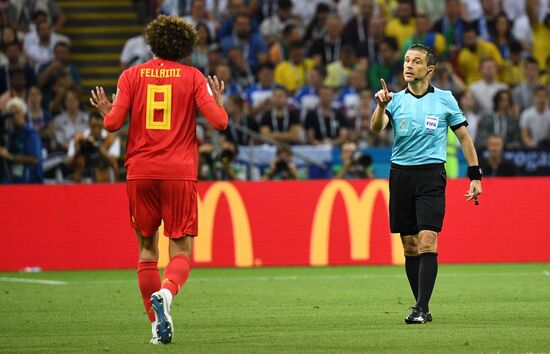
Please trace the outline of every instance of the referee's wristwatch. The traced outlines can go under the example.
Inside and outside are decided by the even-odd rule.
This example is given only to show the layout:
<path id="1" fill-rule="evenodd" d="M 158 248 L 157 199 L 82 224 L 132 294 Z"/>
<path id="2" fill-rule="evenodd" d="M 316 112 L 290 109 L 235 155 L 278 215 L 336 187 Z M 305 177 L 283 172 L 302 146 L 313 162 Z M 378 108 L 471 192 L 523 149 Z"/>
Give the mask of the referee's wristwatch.
<path id="1" fill-rule="evenodd" d="M 483 172 L 481 168 L 477 165 L 475 166 L 469 166 L 467 171 L 468 177 L 471 181 L 474 180 L 481 180 L 483 175 Z"/>

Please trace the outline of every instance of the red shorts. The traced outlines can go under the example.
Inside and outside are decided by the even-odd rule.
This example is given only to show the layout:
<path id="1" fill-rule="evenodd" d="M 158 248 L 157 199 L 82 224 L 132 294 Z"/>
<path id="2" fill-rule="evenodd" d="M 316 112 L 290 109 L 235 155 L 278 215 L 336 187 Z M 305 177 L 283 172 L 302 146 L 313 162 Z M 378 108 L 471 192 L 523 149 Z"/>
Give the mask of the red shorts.
<path id="1" fill-rule="evenodd" d="M 145 237 L 153 236 L 163 220 L 164 222 L 164 235 L 170 238 L 178 238 L 184 236 L 196 236 L 198 228 L 197 182 L 188 180 L 127 180 L 127 187 L 130 209 L 130 218 L 133 227 Z"/>

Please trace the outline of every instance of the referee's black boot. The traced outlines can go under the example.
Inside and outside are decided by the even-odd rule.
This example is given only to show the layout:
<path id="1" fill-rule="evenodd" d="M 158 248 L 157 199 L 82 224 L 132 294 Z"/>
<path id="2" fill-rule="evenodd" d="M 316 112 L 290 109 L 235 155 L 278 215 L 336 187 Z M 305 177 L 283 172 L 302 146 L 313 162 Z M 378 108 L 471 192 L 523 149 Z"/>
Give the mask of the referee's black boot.
<path id="1" fill-rule="evenodd" d="M 432 316 L 431 312 L 427 312 L 426 315 L 426 321 L 428 322 L 432 322 Z"/>
<path id="2" fill-rule="evenodd" d="M 409 315 L 405 318 L 405 322 L 408 324 L 425 324 L 427 321 L 427 316 L 425 312 L 420 308 L 416 307 L 411 307 L 412 311 L 410 315 Z"/>

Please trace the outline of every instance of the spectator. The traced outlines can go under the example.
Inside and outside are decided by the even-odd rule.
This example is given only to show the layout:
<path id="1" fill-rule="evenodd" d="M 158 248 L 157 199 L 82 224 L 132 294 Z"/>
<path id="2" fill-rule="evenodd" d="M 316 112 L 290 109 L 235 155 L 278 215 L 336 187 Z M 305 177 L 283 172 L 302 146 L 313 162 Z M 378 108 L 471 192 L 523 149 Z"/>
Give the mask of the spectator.
<path id="1" fill-rule="evenodd" d="M 522 16 L 526 14 L 526 10 L 525 1 L 509 0 L 502 0 L 501 3 L 503 11 L 510 20 L 514 22 Z M 548 4 L 548 0 L 539 0 L 539 8 L 537 12 L 539 16 L 539 20 L 542 21 L 546 15 L 547 9 L 549 8 Z"/>
<path id="2" fill-rule="evenodd" d="M 533 43 L 532 54 L 539 64 L 540 69 L 544 69 L 546 60 L 550 55 L 550 13 L 548 13 L 543 22 L 538 24 L 533 27 Z"/>
<path id="3" fill-rule="evenodd" d="M 460 49 L 457 60 L 458 68 L 458 72 L 468 86 L 481 79 L 481 72 L 480 68 L 482 59 L 492 58 L 499 68 L 504 66 L 504 62 L 497 47 L 492 43 L 479 38 L 478 38 L 475 26 L 469 25 L 465 27 L 464 36 L 464 48 Z"/>
<path id="4" fill-rule="evenodd" d="M 277 149 L 275 159 L 270 162 L 270 165 L 262 179 L 267 180 L 289 180 L 298 179 L 298 174 L 296 166 L 292 160 L 293 154 L 291 149 L 286 145 L 280 145 Z"/>
<path id="5" fill-rule="evenodd" d="M 64 111 L 60 114 L 54 117 L 54 121 L 53 121 L 55 133 L 55 138 L 58 150 L 66 152 L 68 149 L 70 141 L 79 133 L 84 133 L 88 128 L 88 114 L 84 112 L 80 109 L 80 104 L 78 92 L 75 90 L 70 90 L 65 93 L 64 104 Z"/>
<path id="6" fill-rule="evenodd" d="M 361 69 L 355 69 L 350 74 L 349 79 L 349 83 L 347 86 L 343 87 L 339 94 L 337 99 L 338 107 L 344 114 L 347 127 L 352 128 L 356 125 L 356 120 L 359 116 L 360 104 L 361 99 L 360 96 L 362 90 L 366 88 L 365 77 L 365 71 Z"/>
<path id="7" fill-rule="evenodd" d="M 229 120 L 228 127 L 224 133 L 224 140 L 229 141 L 237 145 L 252 145 L 257 140 L 239 128 L 245 128 L 257 134 L 259 129 L 255 119 L 244 113 L 244 102 L 241 96 L 233 94 L 229 96 L 225 105 L 225 108 L 228 114 Z"/>
<path id="8" fill-rule="evenodd" d="M 289 50 L 292 43 L 296 43 L 301 41 L 301 33 L 300 29 L 296 24 L 291 23 L 286 25 L 282 32 L 282 38 L 271 45 L 269 51 L 269 59 L 275 66 L 283 61 L 289 60 Z M 301 45 L 303 46 L 303 42 Z"/>
<path id="9" fill-rule="evenodd" d="M 145 41 L 145 37 L 142 30 L 142 33 L 136 36 L 130 38 L 125 42 L 120 58 L 120 67 L 122 71 L 132 66 L 144 63 L 152 58 L 153 56 L 148 45 L 147 45 Z M 145 25 L 143 29 L 145 29 Z"/>
<path id="10" fill-rule="evenodd" d="M 333 168 L 333 173 L 335 178 L 342 179 L 374 178 L 374 174 L 372 168 L 372 157 L 367 154 L 363 154 L 358 150 L 357 145 L 353 142 L 347 142 L 342 145 L 340 155 L 341 162 L 334 165 Z"/>
<path id="11" fill-rule="evenodd" d="M 191 65 L 197 67 L 201 72 L 206 73 L 209 66 L 208 61 L 208 53 L 212 47 L 213 43 L 213 38 L 211 35 L 207 25 L 203 22 L 198 22 L 195 27 L 197 31 L 198 37 L 198 41 L 195 47 L 191 56 Z"/>
<path id="12" fill-rule="evenodd" d="M 188 16 L 182 17 L 194 27 L 198 27 L 199 23 L 202 23 L 207 31 L 209 37 L 212 41 L 216 39 L 216 31 L 214 23 L 208 19 L 207 14 L 206 8 L 204 0 L 194 0 L 192 2 L 190 12 Z"/>
<path id="13" fill-rule="evenodd" d="M 249 88 L 246 93 L 246 99 L 249 111 L 253 116 L 257 117 L 267 110 L 271 109 L 271 97 L 273 97 L 274 91 L 275 88 L 280 87 L 274 83 L 274 74 L 273 66 L 270 64 L 263 64 L 258 71 L 258 83 Z"/>
<path id="14" fill-rule="evenodd" d="M 235 81 L 238 86 L 245 91 L 252 87 L 255 83 L 255 78 L 253 73 L 244 56 L 241 48 L 237 46 L 230 48 L 228 54 L 229 64 L 232 77 Z M 262 70 L 262 66 L 268 65 L 270 64 L 265 64 L 258 68 L 258 76 L 261 76 L 260 73 Z"/>
<path id="15" fill-rule="evenodd" d="M 42 150 L 39 136 L 33 128 L 26 124 L 26 118 L 27 108 L 25 102 L 20 98 L 16 97 L 9 100 L 7 104 L 7 110 L 13 118 L 11 124 L 12 128 L 8 135 L 8 142 L 7 147 L 0 147 L 0 162 L 3 166 L 8 165 L 8 171 L 3 179 L 2 183 L 43 183 Z"/>
<path id="16" fill-rule="evenodd" d="M 5 92 L 0 96 L 0 111 L 6 111 L 8 101 L 13 98 L 16 97 L 20 98 L 24 100 L 26 98 L 27 88 L 26 78 L 25 73 L 22 69 L 18 68 L 14 68 L 9 71 L 9 77 L 11 85 L 11 88 Z"/>
<path id="17" fill-rule="evenodd" d="M 350 75 L 353 70 L 358 67 L 357 59 L 354 48 L 349 45 L 345 45 L 340 53 L 339 60 L 333 62 L 327 65 L 327 77 L 325 80 L 324 85 L 337 89 L 348 85 Z"/>
<path id="18" fill-rule="evenodd" d="M 490 134 L 486 141 L 486 148 L 488 153 L 487 157 L 481 157 L 479 163 L 480 166 L 483 171 L 484 177 L 508 177 L 517 176 L 517 168 L 513 162 L 505 159 L 503 155 L 504 145 L 503 138 L 496 134 Z"/>
<path id="19" fill-rule="evenodd" d="M 227 61 L 223 56 L 223 52 L 217 43 L 211 45 L 209 50 L 208 53 L 208 67 L 206 71 L 206 74 L 211 75 L 216 72 L 215 71 L 217 67 L 217 66 L 223 62 Z M 242 53 L 239 53 L 241 58 L 242 58 Z M 231 55 L 231 49 L 229 55 L 230 57 Z M 241 61 L 244 62 L 244 59 Z"/>
<path id="20" fill-rule="evenodd" d="M 278 10 L 279 4 L 278 0 L 264 0 L 260 1 L 256 0 L 250 2 L 249 9 L 254 15 L 255 19 L 261 24 L 265 20 L 270 18 L 276 15 Z"/>
<path id="21" fill-rule="evenodd" d="M 50 23 L 54 23 L 54 31 L 59 32 L 66 21 L 66 16 L 60 7 L 56 4 L 55 0 L 16 1 L 11 0 L 11 3 L 16 4 L 16 12 L 13 18 L 17 20 L 16 25 L 18 29 L 23 32 L 32 32 L 36 30 L 33 26 L 36 16 L 43 16 Z"/>
<path id="22" fill-rule="evenodd" d="M 192 1 L 188 1 L 170 0 L 159 0 L 159 6 L 158 10 L 159 14 L 164 15 L 176 16 L 183 17 L 189 15 L 191 10 Z"/>
<path id="23" fill-rule="evenodd" d="M 278 64 L 275 68 L 274 75 L 274 79 L 276 83 L 282 86 L 291 94 L 292 94 L 299 88 L 306 84 L 308 79 L 309 73 L 315 63 L 313 59 L 305 58 L 305 50 L 301 43 L 292 43 L 289 48 L 289 59 Z"/>
<path id="24" fill-rule="evenodd" d="M 466 90 L 466 86 L 462 79 L 455 73 L 451 63 L 447 61 L 440 61 L 437 66 L 432 80 L 433 85 L 441 89 L 451 91 L 455 97 L 459 95 Z"/>
<path id="25" fill-rule="evenodd" d="M 120 140 L 115 135 L 111 134 L 103 128 L 103 117 L 97 112 L 92 112 L 89 117 L 88 124 L 88 128 L 81 133 L 76 134 L 69 144 L 67 156 L 67 165 L 74 167 L 74 182 L 81 183 L 85 177 L 96 183 L 115 182 L 118 170 L 118 159 L 120 156 Z"/>
<path id="26" fill-rule="evenodd" d="M 493 98 L 498 91 L 508 89 L 507 85 L 497 80 L 497 74 L 498 70 L 496 62 L 490 58 L 484 58 L 481 62 L 480 68 L 482 79 L 474 82 L 471 84 L 470 89 L 482 113 L 489 113 L 493 111 Z"/>
<path id="27" fill-rule="evenodd" d="M 225 61 L 216 66 L 215 74 L 217 78 L 225 83 L 225 89 L 223 93 L 224 103 L 226 102 L 229 96 L 234 95 L 244 96 L 244 93 L 237 83 L 233 79 L 231 75 L 231 71 L 228 64 Z"/>
<path id="28" fill-rule="evenodd" d="M 368 58 L 369 54 L 369 24 L 372 19 L 373 9 L 374 5 L 372 0 L 360 0 L 358 3 L 358 13 L 345 25 L 342 36 L 345 43 L 351 44 L 355 47 L 357 56 L 361 58 Z"/>
<path id="29" fill-rule="evenodd" d="M 304 19 L 305 23 L 308 23 L 304 35 L 304 39 L 306 46 L 319 40 L 323 39 L 326 33 L 326 25 L 327 19 L 330 13 L 330 6 L 327 4 L 322 2 L 318 2 L 315 10 L 315 14 L 310 21 L 307 20 L 307 16 L 304 16 L 303 13 L 298 12 Z M 294 6 L 295 10 L 300 7 Z"/>
<path id="30" fill-rule="evenodd" d="M 503 59 L 510 60 L 511 56 L 511 46 L 515 43 L 519 44 L 512 34 L 510 21 L 503 13 L 497 15 L 495 19 L 494 30 L 495 32 L 493 36 L 494 37 L 493 41 L 497 46 Z"/>
<path id="31" fill-rule="evenodd" d="M 342 45 L 342 39 L 341 37 L 343 28 L 340 18 L 335 14 L 330 14 L 326 20 L 326 34 L 321 38 L 314 41 L 310 49 L 310 57 L 314 59 L 316 63 L 326 65 L 340 59 L 340 52 Z"/>
<path id="32" fill-rule="evenodd" d="M 308 84 L 303 86 L 297 90 L 294 96 L 294 100 L 296 105 L 300 112 L 301 121 L 305 121 L 305 116 L 308 111 L 317 107 L 319 103 L 319 91 L 327 75 L 325 67 L 321 65 L 316 65 L 318 66 L 313 67 L 309 74 Z"/>
<path id="33" fill-rule="evenodd" d="M 266 43 L 260 35 L 251 31 L 251 20 L 247 15 L 241 14 L 236 17 L 232 36 L 227 36 L 221 39 L 221 48 L 225 51 L 226 55 L 233 46 L 239 46 L 244 54 L 245 59 L 250 68 L 254 71 L 258 68 L 260 64 L 266 62 L 268 58 L 268 49 Z"/>
<path id="34" fill-rule="evenodd" d="M 398 49 L 403 50 L 405 43 L 408 38 L 412 37 L 415 31 L 416 22 L 413 11 L 413 2 L 409 0 L 398 0 L 398 6 L 396 14 L 396 18 L 389 20 L 385 28 L 385 34 L 391 37 L 395 37 L 397 41 Z"/>
<path id="35" fill-rule="evenodd" d="M 468 124 L 467 128 L 474 142 L 475 147 L 479 145 L 476 140 L 479 122 L 481 117 L 476 113 L 477 109 L 476 102 L 472 95 L 470 91 L 466 90 L 461 93 L 458 99 L 460 108 L 462 111 Z"/>
<path id="36" fill-rule="evenodd" d="M 66 94 L 69 90 L 75 90 L 75 92 L 79 92 L 75 84 L 73 79 L 67 74 L 63 74 L 60 76 L 55 77 L 52 89 L 53 99 L 47 105 L 47 109 L 51 112 L 54 117 L 62 112 L 65 98 Z M 42 101 L 44 104 L 44 97 Z"/>
<path id="37" fill-rule="evenodd" d="M 512 32 L 515 38 L 521 43 L 524 50 L 527 51 L 531 51 L 533 47 L 534 38 L 533 37 L 533 28 L 541 23 L 545 17 L 539 18 L 539 0 L 524 0 L 524 14 L 514 20 L 514 23 L 512 28 Z"/>
<path id="38" fill-rule="evenodd" d="M 219 34 L 219 38 L 223 39 L 224 38 L 232 35 L 233 28 L 235 27 L 235 23 L 236 19 L 239 15 L 249 16 L 246 5 L 244 0 L 229 0 L 227 8 L 229 13 L 229 17 L 222 23 Z M 259 26 L 257 21 L 255 17 L 252 17 L 251 22 L 251 32 L 257 34 L 259 33 Z"/>
<path id="39" fill-rule="evenodd" d="M 260 125 L 260 134 L 264 137 L 276 141 L 280 143 L 293 144 L 299 143 L 303 133 L 302 126 L 300 123 L 299 113 L 294 109 L 290 109 L 287 104 L 288 97 L 286 91 L 282 88 L 275 88 L 272 93 L 272 109 L 263 113 Z"/>
<path id="40" fill-rule="evenodd" d="M 419 43 L 427 46 L 431 48 L 440 60 L 447 57 L 447 45 L 443 35 L 434 31 L 430 31 L 430 21 L 426 12 L 422 11 L 417 12 L 415 30 L 411 37 L 407 38 L 402 48 L 401 49 L 402 57 L 404 57 L 407 50 L 411 45 Z"/>
<path id="41" fill-rule="evenodd" d="M 496 26 L 496 22 L 498 13 L 498 7 L 497 0 L 481 0 L 482 13 L 474 22 L 480 37 L 484 40 L 491 42 L 495 42 Z"/>
<path id="42" fill-rule="evenodd" d="M 278 0 L 276 14 L 274 14 L 268 18 L 265 18 L 261 23 L 260 28 L 260 32 L 263 37 L 267 42 L 270 46 L 272 44 L 280 38 L 284 28 L 293 21 L 292 16 L 291 18 L 293 4 L 291 0 Z"/>
<path id="43" fill-rule="evenodd" d="M 377 62 L 370 64 L 367 70 L 367 85 L 371 90 L 376 91 L 382 88 L 380 80 L 382 77 L 391 88 L 390 89 L 392 90 L 397 87 L 396 82 L 396 73 L 400 73 L 401 70 L 401 66 L 396 57 L 397 47 L 396 41 L 392 37 L 384 39 L 380 44 L 378 53 L 379 57 Z"/>
<path id="44" fill-rule="evenodd" d="M 384 30 L 385 20 L 379 17 L 375 17 L 371 19 L 369 25 L 369 29 L 366 40 L 367 48 L 368 65 L 380 62 L 380 58 L 379 54 L 380 50 L 380 44 L 385 41 L 391 41 L 397 47 L 394 37 L 386 37 Z"/>
<path id="45" fill-rule="evenodd" d="M 31 64 L 38 68 L 39 65 L 49 62 L 54 58 L 54 47 L 59 42 L 70 43 L 67 37 L 60 35 L 52 31 L 50 24 L 46 21 L 42 21 L 37 23 L 37 31 L 27 33 L 24 38 L 24 51 Z"/>
<path id="46" fill-rule="evenodd" d="M 36 77 L 34 69 L 28 64 L 24 55 L 22 55 L 19 43 L 15 42 L 5 44 L 5 51 L 7 63 L 0 68 L 0 93 L 3 93 L 11 88 L 9 73 L 12 69 L 19 69 L 23 70 L 27 87 L 36 84 Z"/>
<path id="47" fill-rule="evenodd" d="M 31 86 L 28 91 L 27 106 L 28 107 L 26 116 L 27 122 L 41 137 L 42 147 L 46 149 L 47 152 L 51 152 L 55 148 L 54 143 L 55 141 L 53 133 L 53 126 L 52 122 L 53 118 L 51 112 L 44 110 L 41 105 L 42 98 L 42 94 L 40 90 L 37 86 Z"/>
<path id="48" fill-rule="evenodd" d="M 325 144 L 340 145 L 348 138 L 348 132 L 344 115 L 339 111 L 334 109 L 332 106 L 334 98 L 334 92 L 332 88 L 324 86 L 319 91 L 320 100 L 320 104 L 318 108 L 308 112 L 306 116 L 305 128 L 306 132 L 307 143 L 311 145 Z"/>
<path id="49" fill-rule="evenodd" d="M 465 23 L 460 16 L 461 8 L 460 0 L 446 0 L 445 5 L 445 15 L 433 24 L 433 30 L 442 34 L 445 38 L 448 48 L 449 58 L 454 59 L 458 53 L 458 51 L 464 44 L 464 37 Z"/>
<path id="50" fill-rule="evenodd" d="M 229 141 L 224 141 L 221 145 L 221 150 L 217 158 L 218 162 L 216 164 L 215 176 L 215 180 L 234 181 L 238 181 L 245 178 L 247 176 L 240 176 L 244 170 L 238 165 L 234 163 L 238 155 L 238 147 L 233 142 Z"/>
<path id="51" fill-rule="evenodd" d="M 550 109 L 548 106 L 548 93 L 545 87 L 539 84 L 534 91 L 534 105 L 523 112 L 520 117 L 521 138 L 524 145 L 530 148 L 550 148 Z"/>
<path id="52" fill-rule="evenodd" d="M 517 112 L 514 108 L 510 91 L 506 89 L 504 89 L 497 92 L 493 98 L 495 110 L 487 111 L 482 117 L 477 128 L 477 134 L 475 142 L 480 150 L 484 147 L 488 136 L 492 134 L 500 135 L 504 140 L 505 148 L 516 148 L 521 145 L 520 141 L 518 121 L 517 116 Z"/>
<path id="53" fill-rule="evenodd" d="M 42 89 L 43 95 L 43 108 L 47 109 L 50 102 L 53 100 L 54 96 L 53 87 L 58 77 L 67 76 L 74 84 L 77 88 L 80 84 L 80 74 L 75 65 L 70 62 L 70 50 L 68 44 L 63 42 L 58 42 L 54 48 L 54 56 L 52 60 L 41 65 L 38 70 L 38 86 Z"/>
<path id="54" fill-rule="evenodd" d="M 359 147 L 378 146 L 391 146 L 391 129 L 385 129 L 376 135 L 371 133 L 370 126 L 370 119 L 375 106 L 374 98 L 371 90 L 367 89 L 363 89 L 360 94 L 359 115 L 355 120 L 353 127 L 349 127 L 350 131 L 350 141 L 356 142 Z"/>
<path id="55" fill-rule="evenodd" d="M 526 109 L 533 106 L 534 102 L 534 93 L 535 87 L 541 83 L 539 76 L 539 69 L 537 61 L 530 57 L 524 60 L 524 73 L 525 81 L 522 82 L 515 87 L 512 92 L 514 102 L 517 106 L 520 112 L 522 112 Z"/>
<path id="56" fill-rule="evenodd" d="M 506 61 L 501 77 L 502 77 L 502 81 L 509 85 L 511 87 L 515 86 L 524 80 L 524 59 L 522 56 L 522 48 L 520 43 L 516 41 L 511 42 L 509 47 L 510 53 L 510 57 L 508 61 Z"/>

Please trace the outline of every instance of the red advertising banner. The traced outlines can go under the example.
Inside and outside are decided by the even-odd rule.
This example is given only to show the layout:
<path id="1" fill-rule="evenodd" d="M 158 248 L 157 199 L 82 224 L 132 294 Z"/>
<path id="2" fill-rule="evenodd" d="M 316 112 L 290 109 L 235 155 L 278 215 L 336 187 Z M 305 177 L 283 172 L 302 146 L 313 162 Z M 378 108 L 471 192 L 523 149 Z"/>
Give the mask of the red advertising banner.
<path id="1" fill-rule="evenodd" d="M 390 234 L 388 223 L 388 185 L 385 179 L 348 181 L 338 180 L 282 182 L 235 182 L 199 183 L 199 237 L 195 240 L 194 266 L 236 266 L 241 267 L 299 265 L 305 266 L 340 265 L 396 264 L 404 262 L 399 236 Z M 137 240 L 129 222 L 125 184 L 100 185 L 0 186 L 0 270 L 16 270 L 31 266 L 38 266 L 45 270 L 62 269 L 89 269 L 134 268 L 137 263 Z M 463 196 L 469 185 L 468 180 L 450 180 L 447 189 L 447 208 L 444 226 L 439 238 L 439 253 L 441 263 L 530 262 L 550 262 L 548 217 L 550 194 L 550 178 L 488 178 L 483 181 L 484 194 L 478 206 L 465 202 Z M 165 238 L 161 238 L 161 265 L 167 262 Z"/>

